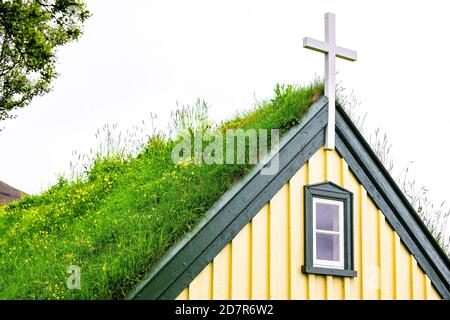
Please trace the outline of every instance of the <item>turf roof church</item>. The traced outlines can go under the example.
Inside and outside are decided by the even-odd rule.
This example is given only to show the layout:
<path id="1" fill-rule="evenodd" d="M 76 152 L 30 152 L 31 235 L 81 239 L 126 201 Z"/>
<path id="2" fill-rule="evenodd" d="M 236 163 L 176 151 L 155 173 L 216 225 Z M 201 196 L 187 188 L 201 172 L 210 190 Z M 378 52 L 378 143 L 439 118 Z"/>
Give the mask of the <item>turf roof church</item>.
<path id="1" fill-rule="evenodd" d="M 325 95 L 314 103 L 298 125 L 292 129 L 281 139 L 278 153 L 261 161 L 251 172 L 225 194 L 208 212 L 197 228 L 170 250 L 151 270 L 129 297 L 136 299 L 450 299 L 450 265 L 447 257 L 343 109 L 335 105 L 334 80 L 336 57 L 356 61 L 356 52 L 335 45 L 334 14 L 325 14 L 325 42 L 304 38 L 304 47 L 325 53 Z M 279 171 L 269 175 L 261 175 L 261 170 L 270 165 L 275 156 L 279 162 Z"/>

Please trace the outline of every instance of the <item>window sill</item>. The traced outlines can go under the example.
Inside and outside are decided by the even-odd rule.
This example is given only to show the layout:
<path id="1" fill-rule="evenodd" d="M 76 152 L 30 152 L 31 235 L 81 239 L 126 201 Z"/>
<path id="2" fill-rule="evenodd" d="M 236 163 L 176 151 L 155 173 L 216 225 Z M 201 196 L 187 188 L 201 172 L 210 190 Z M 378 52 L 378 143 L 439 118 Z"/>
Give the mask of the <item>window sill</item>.
<path id="1" fill-rule="evenodd" d="M 353 270 L 336 269 L 310 266 L 303 265 L 305 266 L 302 266 L 302 272 L 305 273 L 310 274 L 329 275 L 333 276 L 350 277 L 355 277 L 357 276 L 357 272 Z"/>

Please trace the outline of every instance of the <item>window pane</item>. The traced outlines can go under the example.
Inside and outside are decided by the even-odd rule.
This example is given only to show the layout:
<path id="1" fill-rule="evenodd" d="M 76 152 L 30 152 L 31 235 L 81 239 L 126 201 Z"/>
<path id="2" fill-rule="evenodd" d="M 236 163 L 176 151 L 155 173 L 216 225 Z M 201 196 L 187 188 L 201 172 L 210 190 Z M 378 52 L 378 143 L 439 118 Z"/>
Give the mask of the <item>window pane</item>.
<path id="1" fill-rule="evenodd" d="M 331 231 L 339 231 L 339 205 L 337 205 L 326 203 L 316 202 L 316 229 Z"/>
<path id="2" fill-rule="evenodd" d="M 316 258 L 322 260 L 335 261 L 339 261 L 339 235 L 335 234 L 325 234 L 318 232 L 316 234 Z"/>

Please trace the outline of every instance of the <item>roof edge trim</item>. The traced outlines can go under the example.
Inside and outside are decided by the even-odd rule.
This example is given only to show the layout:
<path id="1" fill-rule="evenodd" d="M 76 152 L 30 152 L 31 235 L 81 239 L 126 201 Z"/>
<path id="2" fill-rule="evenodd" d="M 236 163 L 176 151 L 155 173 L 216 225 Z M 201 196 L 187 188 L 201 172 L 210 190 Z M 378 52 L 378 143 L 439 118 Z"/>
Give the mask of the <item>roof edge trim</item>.
<path id="1" fill-rule="evenodd" d="M 446 299 L 450 299 L 450 263 L 449 259 L 416 212 L 382 163 L 375 154 L 367 142 L 341 106 L 337 105 L 336 122 L 336 151 L 344 158 L 352 172 L 367 191 L 369 196 L 383 213 L 387 221 L 397 233 L 401 240 L 416 259 L 419 265 L 425 272 L 440 294 Z"/>

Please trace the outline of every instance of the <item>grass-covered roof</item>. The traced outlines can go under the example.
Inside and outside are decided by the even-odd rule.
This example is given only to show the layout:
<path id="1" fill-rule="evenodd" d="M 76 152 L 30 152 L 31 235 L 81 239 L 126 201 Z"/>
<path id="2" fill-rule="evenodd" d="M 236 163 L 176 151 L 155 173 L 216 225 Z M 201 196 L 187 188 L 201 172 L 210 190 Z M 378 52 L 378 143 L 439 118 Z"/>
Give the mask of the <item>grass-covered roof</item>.
<path id="1" fill-rule="evenodd" d="M 148 269 L 175 243 L 194 227 L 204 214 L 235 182 L 248 172 L 250 165 L 227 164 L 221 165 L 195 164 L 191 162 L 176 164 L 171 160 L 171 152 L 179 138 L 163 138 L 160 134 L 151 138 L 137 157 L 118 154 L 97 157 L 84 177 L 69 182 L 64 179 L 40 195 L 27 197 L 4 207 L 0 207 L 0 299 L 98 299 L 123 298 L 131 288 L 137 284 Z M 281 129 L 281 134 L 298 123 L 311 104 L 319 97 L 323 89 L 319 82 L 304 87 L 276 86 L 274 99 L 258 103 L 253 110 L 239 115 L 219 126 L 219 130 L 230 128 Z M 81 290 L 69 290 L 66 285 L 68 267 L 73 265 L 81 267 Z"/>

